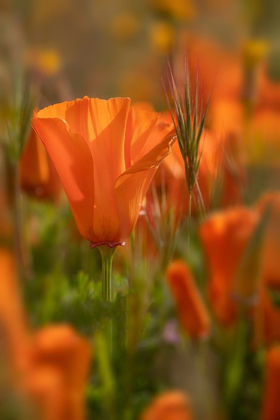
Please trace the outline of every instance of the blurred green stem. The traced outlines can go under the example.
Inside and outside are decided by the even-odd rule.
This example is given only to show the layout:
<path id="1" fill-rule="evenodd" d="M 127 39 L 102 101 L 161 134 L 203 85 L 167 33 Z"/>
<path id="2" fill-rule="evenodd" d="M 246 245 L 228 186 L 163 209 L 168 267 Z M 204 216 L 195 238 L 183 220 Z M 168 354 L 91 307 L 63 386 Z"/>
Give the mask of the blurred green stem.
<path id="1" fill-rule="evenodd" d="M 103 245 L 98 247 L 102 260 L 102 299 L 106 302 L 112 302 L 113 293 L 112 292 L 112 267 L 113 255 L 115 251 L 115 247 L 111 249 L 108 245 Z"/>
<path id="2" fill-rule="evenodd" d="M 104 302 L 109 303 L 113 302 L 113 294 L 112 273 L 112 267 L 113 255 L 115 251 L 115 247 L 111 248 L 106 245 L 102 245 L 98 247 L 101 256 L 102 262 L 102 298 Z M 110 354 L 112 354 L 113 328 L 112 323 L 112 319 L 108 319 L 105 323 L 105 332 L 107 339 L 107 344 Z"/>
<path id="3" fill-rule="evenodd" d="M 30 273 L 31 266 L 30 257 L 24 235 L 23 216 L 22 214 L 21 197 L 19 181 L 19 168 L 17 164 L 11 162 L 9 158 L 6 158 L 6 169 L 8 202 L 10 207 L 13 219 L 14 239 L 15 248 L 16 256 L 18 262 L 18 266 L 20 271 L 20 277 L 28 278 Z"/>

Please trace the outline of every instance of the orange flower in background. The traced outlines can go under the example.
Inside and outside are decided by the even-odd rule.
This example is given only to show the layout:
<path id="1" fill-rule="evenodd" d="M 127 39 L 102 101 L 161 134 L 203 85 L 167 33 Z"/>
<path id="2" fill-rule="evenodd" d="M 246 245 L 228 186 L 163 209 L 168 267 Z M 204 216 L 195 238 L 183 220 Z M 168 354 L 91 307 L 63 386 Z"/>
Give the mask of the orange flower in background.
<path id="1" fill-rule="evenodd" d="M 271 287 L 280 289 L 280 268 L 279 264 L 280 246 L 280 193 L 277 191 L 273 192 L 267 192 L 262 196 L 257 204 L 256 208 L 262 215 L 268 205 L 271 209 L 271 212 L 266 230 L 263 253 L 264 253 L 264 280 L 266 285 Z"/>
<path id="2" fill-rule="evenodd" d="M 27 329 L 27 322 L 18 283 L 17 282 L 16 259 L 12 251 L 0 247 L 0 327 L 2 346 L 3 348 L 3 342 L 6 346 L 13 366 L 21 363 L 22 357 L 27 345 L 28 334 Z"/>
<path id="3" fill-rule="evenodd" d="M 235 321 L 236 315 L 236 302 L 232 296 L 234 291 L 236 274 L 248 243 L 256 227 L 260 217 L 256 211 L 240 207 L 217 213 L 210 216 L 203 222 L 200 228 L 200 235 L 209 269 L 210 278 L 209 289 L 209 293 L 213 310 L 220 321 L 225 325 L 230 325 Z M 246 287 L 247 293 L 250 288 L 255 287 L 253 279 L 248 278 L 246 282 Z"/>
<path id="4" fill-rule="evenodd" d="M 23 389 L 26 394 L 37 402 L 45 420 L 81 420 L 85 418 L 84 394 L 85 390 L 85 385 L 88 373 L 90 360 L 90 345 L 88 341 L 79 335 L 68 325 L 58 325 L 56 326 L 48 326 L 36 332 L 30 345 L 29 362 L 27 370 L 24 374 L 23 381 Z"/>
<path id="5" fill-rule="evenodd" d="M 68 325 L 49 326 L 34 332 L 30 330 L 27 323 L 25 311 L 17 282 L 15 259 L 12 252 L 1 248 L 0 253 L 0 332 L 1 348 L 7 350 L 0 356 L 4 356 L 11 380 L 14 396 L 19 395 L 27 402 L 33 406 L 37 406 L 41 420 L 81 420 L 85 419 L 84 395 L 85 387 L 90 361 L 90 343 L 84 338 L 80 336 Z"/>
<path id="6" fill-rule="evenodd" d="M 140 420 L 190 420 L 193 418 L 189 400 L 186 394 L 182 392 L 178 391 L 170 391 L 162 394 L 155 399 L 151 404 L 143 413 L 140 417 Z"/>
<path id="7" fill-rule="evenodd" d="M 280 342 L 280 309 L 273 301 L 273 289 L 263 287 L 261 291 L 260 296 L 259 305 L 257 305 L 253 314 L 254 320 L 254 344 L 262 346 L 264 345 L 269 346 Z"/>
<path id="8" fill-rule="evenodd" d="M 204 207 L 209 210 L 216 200 L 223 206 L 231 205 L 240 201 L 241 197 L 241 180 L 243 168 L 239 158 L 239 145 L 234 142 L 230 142 L 228 138 L 221 139 L 211 131 L 205 130 L 202 137 L 199 150 L 201 157 L 198 175 L 198 184 L 200 189 Z M 184 162 L 181 153 L 178 142 L 173 145 L 171 154 L 166 158 L 158 172 L 156 179 L 159 186 L 165 183 L 167 192 L 167 201 L 172 208 L 173 205 L 177 220 L 188 214 L 188 198 L 189 196 L 185 174 Z M 200 209 L 197 190 L 195 188 L 192 209 L 193 214 L 199 213 Z"/>
<path id="9" fill-rule="evenodd" d="M 179 260 L 172 263 L 168 268 L 166 273 L 167 279 L 169 285 L 174 299 L 177 306 L 177 309 L 180 321 L 186 333 L 195 338 L 201 338 L 207 336 L 210 330 L 210 318 L 204 303 L 190 271 L 187 265 L 182 261 Z"/>
<path id="10" fill-rule="evenodd" d="M 264 400 L 263 401 L 262 420 L 275 420 L 280 418 L 280 406 L 279 402 L 280 388 L 280 348 L 278 345 L 277 347 L 273 347 L 269 350 L 268 350 L 266 355 L 265 372 Z"/>
<path id="11" fill-rule="evenodd" d="M 241 136 L 243 128 L 243 110 L 242 105 L 240 101 L 236 101 L 224 99 L 220 99 L 212 103 L 211 110 L 211 127 L 218 136 L 230 135 L 228 136 L 238 138 Z"/>
<path id="12" fill-rule="evenodd" d="M 20 162 L 20 185 L 22 190 L 38 198 L 55 200 L 59 197 L 61 190 L 61 183 L 55 168 L 46 151 L 41 141 L 32 128 L 30 134 L 27 140 Z"/>
<path id="13" fill-rule="evenodd" d="M 160 163 L 169 153 L 174 140 L 167 136 L 155 146 L 147 147 L 147 152 L 137 160 L 134 154 L 133 145 L 137 140 L 137 129 L 145 123 L 145 128 L 141 132 L 141 137 L 143 144 L 150 133 L 151 127 L 157 125 L 153 112 L 148 121 L 136 118 L 131 124 L 128 123 L 132 110 L 129 98 L 114 98 L 107 101 L 98 99 L 91 99 L 85 97 L 74 101 L 61 103 L 44 109 L 37 113 L 32 122 L 33 127 L 45 145 L 57 169 L 66 193 L 80 232 L 90 242 L 92 247 L 103 244 L 114 246 L 122 243 L 131 233 L 137 220 L 141 205 L 151 181 Z"/>
<path id="14" fill-rule="evenodd" d="M 232 50 L 226 48 L 214 38 L 207 38 L 196 33 L 182 32 L 180 42 L 178 49 L 183 55 L 187 51 L 190 74 L 190 86 L 196 87 L 197 77 L 197 71 L 203 76 L 203 83 L 200 91 L 203 102 L 203 108 L 205 108 L 208 98 L 214 87 L 213 95 L 211 100 L 210 109 L 215 101 L 221 99 L 240 100 L 242 92 L 243 82 L 243 68 L 240 51 Z M 178 60 L 178 72 L 182 66 L 183 60 L 182 55 Z"/>
<path id="15" fill-rule="evenodd" d="M 222 204 L 227 206 L 233 204 L 240 203 L 242 194 L 242 188 L 246 182 L 245 163 L 243 140 L 244 122 L 243 109 L 241 103 L 237 101 L 233 101 L 221 99 L 214 102 L 211 109 L 211 131 L 220 141 L 220 156 L 219 160 L 220 166 L 218 170 L 222 178 L 221 193 L 221 198 Z"/>
<path id="16" fill-rule="evenodd" d="M 269 78 L 267 74 L 267 66 L 263 66 L 260 74 L 259 87 L 258 104 L 258 108 L 264 109 L 267 108 L 274 109 L 280 111 L 280 85 L 279 80 L 274 80 Z"/>

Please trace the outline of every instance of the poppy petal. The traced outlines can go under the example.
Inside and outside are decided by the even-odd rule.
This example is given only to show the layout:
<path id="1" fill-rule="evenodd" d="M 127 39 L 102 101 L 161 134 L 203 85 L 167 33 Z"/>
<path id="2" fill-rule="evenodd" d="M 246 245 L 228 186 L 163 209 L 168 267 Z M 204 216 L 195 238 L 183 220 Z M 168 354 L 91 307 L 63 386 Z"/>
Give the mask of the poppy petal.
<path id="1" fill-rule="evenodd" d="M 39 118 L 37 113 L 37 118 L 33 118 L 32 122 L 32 126 L 44 144 L 56 168 L 70 203 L 76 222 L 81 234 L 86 238 L 90 240 L 94 236 L 91 230 L 93 214 L 93 160 L 88 145 L 81 135 L 70 132 L 65 121 L 57 118 Z"/>
<path id="2" fill-rule="evenodd" d="M 140 208 L 149 186 L 158 167 L 164 158 L 170 153 L 172 145 L 175 141 L 175 137 L 170 138 L 169 134 L 160 143 L 133 165 L 116 180 L 115 187 L 115 195 L 119 213 L 121 230 L 120 234 L 121 238 L 125 238 L 129 236 L 133 229 L 137 220 Z"/>
<path id="3" fill-rule="evenodd" d="M 91 99 L 91 115 L 93 128 L 92 135 L 92 140 L 90 143 L 90 147 L 94 163 L 94 205 L 93 230 L 99 242 L 106 241 L 113 241 L 119 231 L 119 222 L 118 211 L 114 193 L 114 187 L 116 179 L 125 171 L 125 136 L 126 126 L 130 104 L 130 99 L 126 98 L 114 98 L 107 101 L 96 99 Z"/>

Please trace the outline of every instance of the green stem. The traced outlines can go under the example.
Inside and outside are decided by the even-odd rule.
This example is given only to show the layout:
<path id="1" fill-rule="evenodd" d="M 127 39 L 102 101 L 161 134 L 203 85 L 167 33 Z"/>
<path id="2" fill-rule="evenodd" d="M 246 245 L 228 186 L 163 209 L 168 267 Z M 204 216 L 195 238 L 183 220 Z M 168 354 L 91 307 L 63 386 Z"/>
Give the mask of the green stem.
<path id="1" fill-rule="evenodd" d="M 102 262 L 102 298 L 104 302 L 109 303 L 113 302 L 113 294 L 112 273 L 112 267 L 113 255 L 115 251 L 115 247 L 111 248 L 106 245 L 102 245 L 98 247 L 101 256 Z M 112 319 L 108 319 L 105 323 L 105 332 L 107 339 L 108 352 L 112 355 L 113 351 L 113 328 Z"/>
<path id="2" fill-rule="evenodd" d="M 102 261 L 102 299 L 106 302 L 112 302 L 113 297 L 112 276 L 112 267 L 113 255 L 115 250 L 115 246 L 114 248 L 110 248 L 110 247 L 106 245 L 103 245 L 98 247 L 99 250 L 101 255 Z"/>
<path id="3" fill-rule="evenodd" d="M 28 248 L 24 234 L 23 218 L 21 200 L 19 180 L 19 169 L 18 165 L 10 161 L 7 156 L 5 164 L 6 164 L 7 187 L 8 201 L 12 216 L 13 220 L 13 225 L 14 245 L 19 271 L 20 278 L 26 279 L 30 277 L 31 265 L 30 256 L 28 252 Z"/>

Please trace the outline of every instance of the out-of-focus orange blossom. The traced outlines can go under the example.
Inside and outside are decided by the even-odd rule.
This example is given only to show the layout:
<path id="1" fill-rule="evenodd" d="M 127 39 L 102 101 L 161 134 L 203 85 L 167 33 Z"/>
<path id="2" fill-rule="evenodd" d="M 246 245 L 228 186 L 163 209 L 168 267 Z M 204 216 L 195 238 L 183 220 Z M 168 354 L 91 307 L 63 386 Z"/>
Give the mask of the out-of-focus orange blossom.
<path id="1" fill-rule="evenodd" d="M 237 270 L 250 239 L 259 220 L 259 214 L 254 210 L 238 207 L 224 212 L 219 212 L 208 217 L 202 224 L 200 228 L 200 235 L 205 253 L 210 276 L 209 283 L 209 295 L 213 310 L 220 322 L 226 325 L 232 325 L 236 319 L 236 303 L 233 297 L 234 283 Z M 246 281 L 250 284 L 253 279 L 248 278 Z M 254 289 L 251 293 L 254 294 Z M 254 281 L 252 285 L 254 288 Z"/>
<path id="2" fill-rule="evenodd" d="M 279 397 L 280 383 L 280 346 L 275 346 L 268 350 L 266 355 L 265 370 L 265 381 L 263 403 L 262 420 L 270 420 L 277 419 L 280 415 Z"/>
<path id="3" fill-rule="evenodd" d="M 167 280 L 177 308 L 179 319 L 185 332 L 195 338 L 202 338 L 208 336 L 210 329 L 210 318 L 199 291 L 196 286 L 191 272 L 188 266 L 183 261 L 177 260 L 172 263 L 168 268 L 166 274 Z"/>
<path id="4" fill-rule="evenodd" d="M 20 185 L 22 190 L 40 199 L 47 199 L 55 201 L 58 199 L 61 192 L 62 186 L 55 168 L 47 153 L 45 148 L 41 141 L 32 128 L 31 130 L 25 146 L 20 162 Z"/>
<path id="5" fill-rule="evenodd" d="M 183 393 L 179 391 L 170 391 L 164 393 L 156 398 L 151 404 L 144 412 L 140 418 L 140 420 L 190 420 L 193 418 L 189 400 L 187 396 Z"/>
<path id="6" fill-rule="evenodd" d="M 81 420 L 85 419 L 84 393 L 90 360 L 90 345 L 88 341 L 79 335 L 68 325 L 55 325 L 46 327 L 33 332 L 28 325 L 22 299 L 17 282 L 16 267 L 15 259 L 12 251 L 0 248 L 0 266 L 1 270 L 0 279 L 0 322 L 1 338 L 7 347 L 7 361 L 10 368 L 15 391 L 37 408 L 42 420 L 61 420 L 65 419 Z"/>

